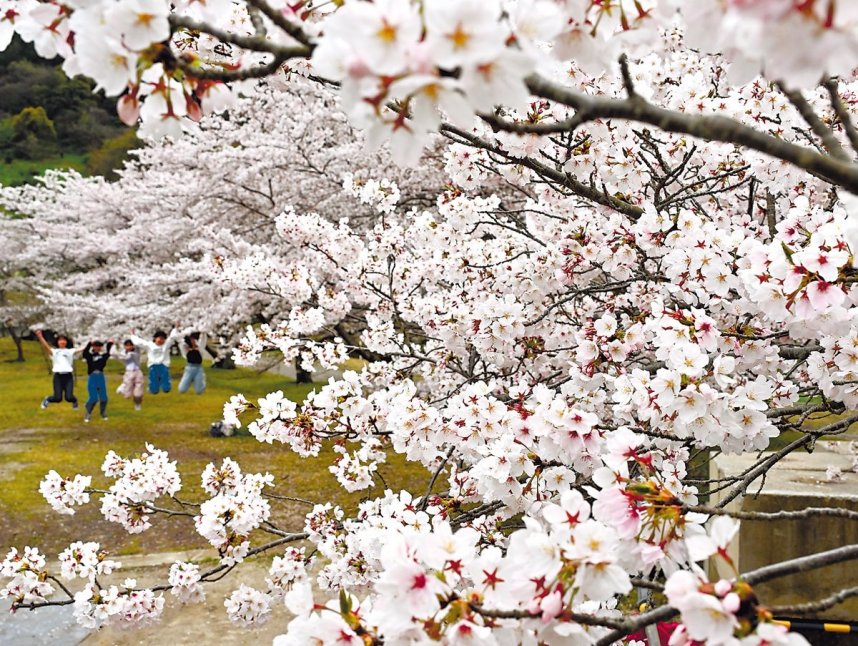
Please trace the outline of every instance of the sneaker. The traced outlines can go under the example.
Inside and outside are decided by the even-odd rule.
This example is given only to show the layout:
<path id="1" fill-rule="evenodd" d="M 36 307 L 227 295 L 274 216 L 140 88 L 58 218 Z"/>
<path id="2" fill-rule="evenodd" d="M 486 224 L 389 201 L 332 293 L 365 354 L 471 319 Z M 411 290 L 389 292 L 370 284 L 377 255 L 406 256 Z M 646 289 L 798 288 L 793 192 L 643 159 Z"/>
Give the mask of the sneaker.
<path id="1" fill-rule="evenodd" d="M 84 418 L 83 420 L 85 423 L 89 423 L 91 421 L 91 417 L 88 413 Z"/>
<path id="2" fill-rule="evenodd" d="M 138 411 L 142 410 L 142 406 L 139 404 L 135 404 L 135 410 Z"/>
<path id="3" fill-rule="evenodd" d="M 108 417 L 107 416 L 103 416 L 101 417 L 102 421 L 107 421 L 108 419 Z"/>
<path id="4" fill-rule="evenodd" d="M 72 406 L 73 410 L 77 410 L 79 407 L 78 403 L 76 402 L 72 404 Z"/>
<path id="5" fill-rule="evenodd" d="M 43 399 L 40 405 L 41 410 L 42 409 L 46 409 L 48 407 L 49 403 L 48 399 L 47 397 Z"/>

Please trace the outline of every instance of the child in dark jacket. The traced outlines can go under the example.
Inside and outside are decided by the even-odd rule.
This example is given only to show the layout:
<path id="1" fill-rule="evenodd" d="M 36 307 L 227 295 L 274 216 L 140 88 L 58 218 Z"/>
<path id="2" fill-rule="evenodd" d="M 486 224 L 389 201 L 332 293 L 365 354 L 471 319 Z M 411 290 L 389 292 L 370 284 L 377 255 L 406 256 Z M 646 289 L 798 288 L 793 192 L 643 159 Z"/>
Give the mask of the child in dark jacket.
<path id="1" fill-rule="evenodd" d="M 87 363 L 88 380 L 87 384 L 89 397 L 85 405 L 86 413 L 83 421 L 89 422 L 96 403 L 99 403 L 100 413 L 103 420 L 107 420 L 106 410 L 108 399 L 104 372 L 113 344 L 112 340 L 108 341 L 106 349 L 101 341 L 95 340 L 87 343 L 83 351 L 83 358 Z"/>
<path id="2" fill-rule="evenodd" d="M 205 336 L 198 332 L 194 332 L 189 335 L 184 337 L 184 342 L 180 349 L 187 361 L 178 389 L 180 393 L 184 393 L 188 391 L 191 385 L 193 384 L 196 394 L 201 395 L 205 390 L 206 386 L 205 375 L 202 363 L 202 354 L 199 347 L 205 347 Z"/>

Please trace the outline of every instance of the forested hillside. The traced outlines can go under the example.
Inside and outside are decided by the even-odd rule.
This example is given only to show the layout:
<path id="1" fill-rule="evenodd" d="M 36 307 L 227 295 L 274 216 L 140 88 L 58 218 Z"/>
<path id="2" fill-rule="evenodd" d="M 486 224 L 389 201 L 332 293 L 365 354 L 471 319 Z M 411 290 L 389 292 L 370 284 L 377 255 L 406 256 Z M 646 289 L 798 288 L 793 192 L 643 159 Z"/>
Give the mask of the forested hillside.
<path id="1" fill-rule="evenodd" d="M 30 182 L 47 168 L 63 167 L 76 169 L 85 173 L 113 176 L 113 171 L 121 165 L 128 151 L 139 144 L 134 132 L 122 125 L 116 116 L 114 101 L 94 92 L 92 82 L 82 77 L 69 78 L 62 72 L 60 60 L 48 61 L 39 58 L 29 45 L 16 39 L 5 52 L 0 53 L 0 184 L 12 185 Z"/>

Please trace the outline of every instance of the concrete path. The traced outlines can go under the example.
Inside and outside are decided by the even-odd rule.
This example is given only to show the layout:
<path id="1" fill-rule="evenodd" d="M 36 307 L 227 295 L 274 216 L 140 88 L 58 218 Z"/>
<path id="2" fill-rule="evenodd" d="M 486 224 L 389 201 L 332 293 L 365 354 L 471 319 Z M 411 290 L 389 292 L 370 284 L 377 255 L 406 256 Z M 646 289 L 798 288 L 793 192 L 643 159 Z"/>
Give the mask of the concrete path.
<path id="1" fill-rule="evenodd" d="M 206 599 L 204 603 L 181 606 L 168 591 L 165 595 L 165 608 L 160 622 L 137 629 L 123 630 L 107 628 L 93 633 L 83 640 L 82 646 L 130 646 L 160 644 L 167 646 L 206 646 L 210 644 L 221 646 L 253 646 L 271 644 L 274 637 L 284 632 L 291 617 L 284 605 L 280 604 L 273 610 L 268 621 L 261 627 L 254 629 L 236 627 L 230 623 L 223 602 L 242 583 L 260 589 L 268 589 L 265 580 L 269 563 L 268 559 L 244 563 L 222 580 L 205 585 Z M 168 565 L 155 568 L 128 569 L 125 575 L 135 577 L 141 586 L 166 579 Z"/>
<path id="2" fill-rule="evenodd" d="M 5 611 L 0 615 L 0 644 L 7 646 L 41 646 L 48 644 L 55 646 L 76 646 L 84 641 L 88 635 L 89 631 L 78 626 L 72 614 L 72 606 L 42 608 L 37 611 L 18 610 L 14 615 Z"/>
<path id="3" fill-rule="evenodd" d="M 73 618 L 71 606 L 44 608 L 36 611 L 0 612 L 0 646 L 130 646 L 160 644 L 167 646 L 202 646 L 215 643 L 221 646 L 237 646 L 270 644 L 275 636 L 284 633 L 291 616 L 283 604 L 277 604 L 265 625 L 255 629 L 242 628 L 231 625 L 222 602 L 242 583 L 261 589 L 268 589 L 265 580 L 271 559 L 263 559 L 243 563 L 222 580 L 204 585 L 207 597 L 204 603 L 181 606 L 169 592 L 164 593 L 165 607 L 161 621 L 144 627 L 124 630 L 109 628 L 91 632 L 78 626 Z M 213 555 L 208 551 L 116 557 L 124 566 L 102 584 L 120 582 L 126 578 L 135 578 L 140 586 L 165 582 L 170 564 L 178 560 L 199 560 Z M 202 567 L 209 567 L 212 561 Z"/>

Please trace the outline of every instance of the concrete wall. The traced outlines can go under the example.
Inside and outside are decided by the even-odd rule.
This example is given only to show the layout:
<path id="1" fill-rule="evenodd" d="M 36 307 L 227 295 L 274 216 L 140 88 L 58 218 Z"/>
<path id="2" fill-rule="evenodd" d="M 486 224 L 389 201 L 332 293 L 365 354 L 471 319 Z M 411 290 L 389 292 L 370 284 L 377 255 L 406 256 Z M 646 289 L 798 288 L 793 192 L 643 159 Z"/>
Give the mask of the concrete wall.
<path id="1" fill-rule="evenodd" d="M 851 455 L 818 448 L 812 454 L 802 453 L 788 456 L 769 472 L 758 496 L 762 479 L 758 479 L 749 487 L 747 495 L 731 503 L 727 508 L 751 511 L 774 512 L 782 510 L 799 510 L 809 507 L 843 507 L 858 511 L 858 474 L 847 471 L 851 465 Z M 763 566 L 845 545 L 858 543 L 858 521 L 831 517 L 815 517 L 809 519 L 773 521 L 742 521 L 738 540 L 732 545 L 731 554 L 740 572 L 752 570 Z M 785 578 L 756 586 L 761 602 L 767 606 L 810 602 L 828 596 L 839 589 L 858 585 L 858 562 L 849 562 Z M 754 462 L 754 456 L 720 456 L 712 462 L 711 477 L 718 478 L 741 473 Z M 858 621 L 858 598 L 854 598 L 815 616 L 838 621 Z M 845 474 L 843 482 L 826 482 L 825 469 L 832 464 L 841 468 Z M 732 576 L 729 570 L 716 563 L 720 576 Z M 711 502 L 717 504 L 717 493 Z"/>

